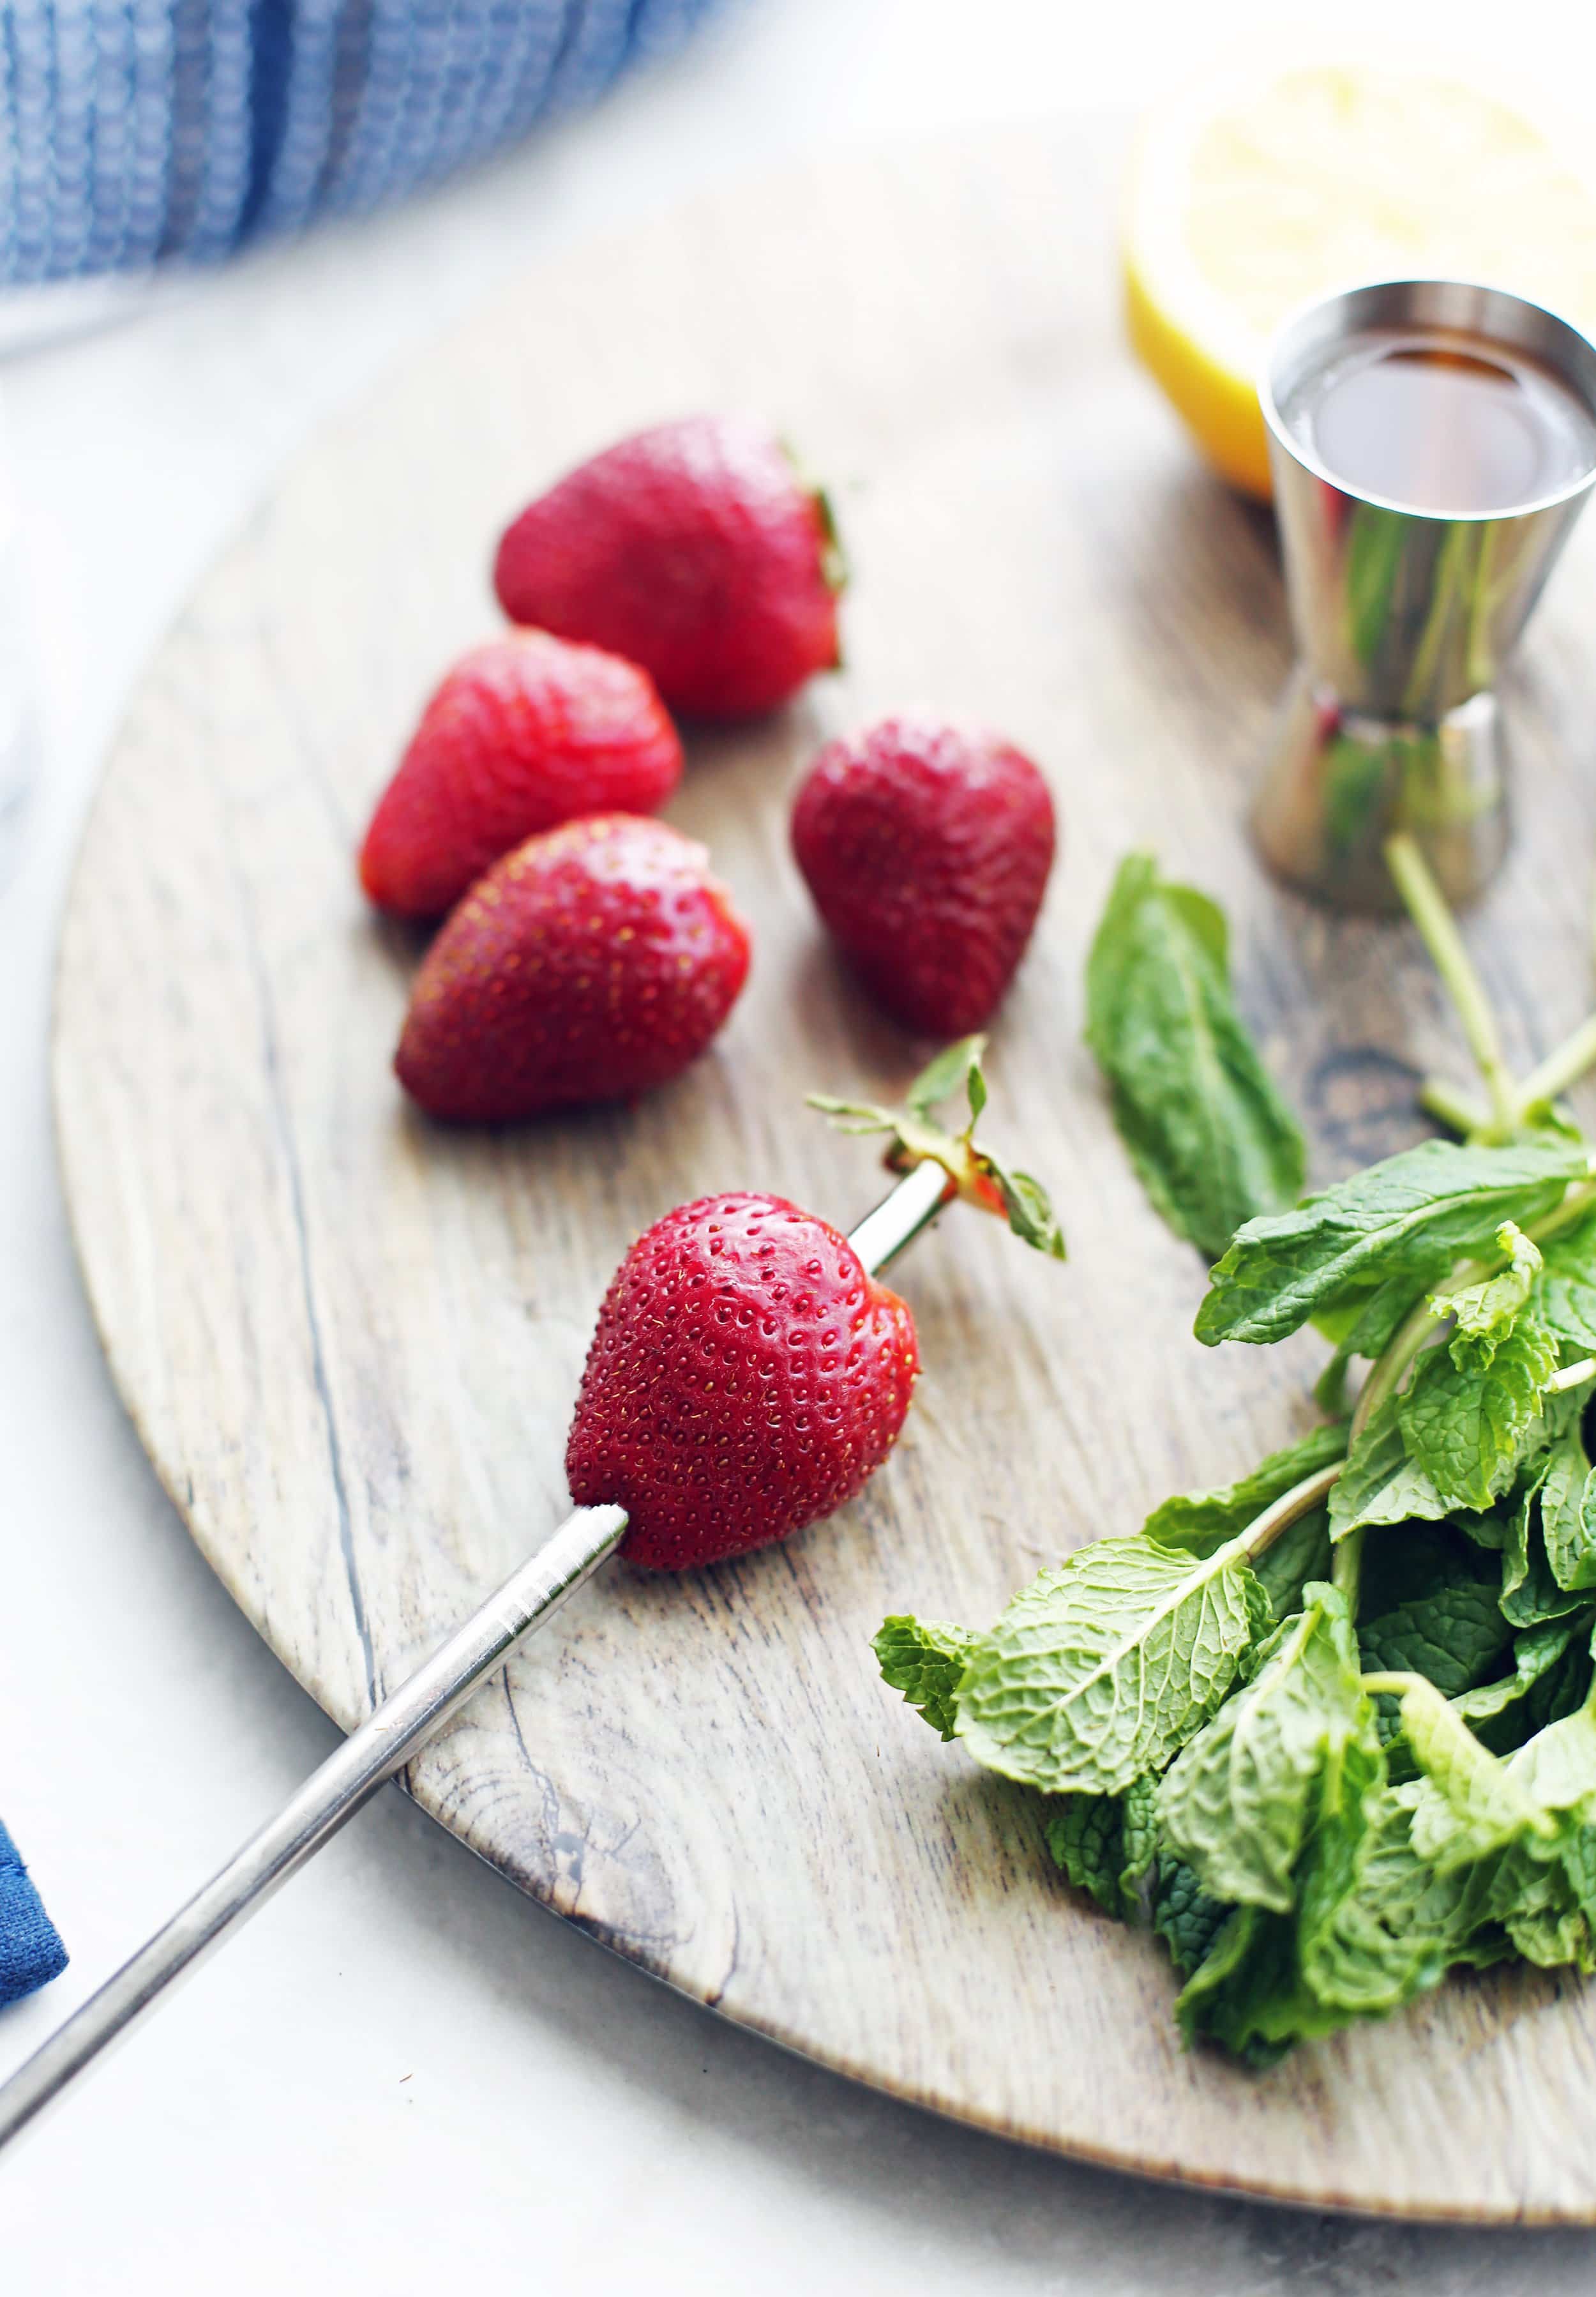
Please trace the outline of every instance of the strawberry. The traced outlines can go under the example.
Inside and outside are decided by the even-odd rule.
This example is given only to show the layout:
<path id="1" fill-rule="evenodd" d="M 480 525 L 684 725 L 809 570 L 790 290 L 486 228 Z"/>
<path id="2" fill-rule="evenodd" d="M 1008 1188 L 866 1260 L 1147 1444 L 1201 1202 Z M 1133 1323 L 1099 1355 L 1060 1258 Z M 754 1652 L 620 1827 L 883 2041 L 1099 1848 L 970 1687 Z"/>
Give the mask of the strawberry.
<path id="1" fill-rule="evenodd" d="M 437 688 L 374 815 L 360 854 L 360 881 L 374 903 L 401 915 L 428 918 L 444 914 L 489 864 L 532 835 L 581 815 L 603 812 L 653 813 L 667 800 L 681 775 L 682 755 L 678 737 L 647 673 L 614 655 L 534 630 L 522 630 L 478 646 L 459 659 Z"/>
<path id="2" fill-rule="evenodd" d="M 570 823 L 530 840 L 489 871 L 452 912 L 421 965 L 394 1064 L 404 1087 L 432 1116 L 464 1122 L 513 1120 L 555 1107 L 634 1096 L 664 1083 L 701 1054 L 725 1020 L 746 977 L 750 937 L 722 885 L 707 872 L 707 850 L 661 822 L 613 813 Z"/>
<path id="3" fill-rule="evenodd" d="M 646 668 L 671 709 L 705 718 L 738 717 L 773 709 L 816 671 L 837 665 L 836 592 L 843 581 L 842 563 L 825 498 L 804 483 L 780 443 L 762 425 L 743 419 L 704 416 L 664 424 L 629 438 L 582 465 L 522 511 L 500 539 L 495 571 L 497 593 L 508 616 L 618 652 Z"/>
<path id="4" fill-rule="evenodd" d="M 630 1518 L 621 1552 L 650 1569 L 683 1569 L 708 1564 L 785 1537 L 852 1499 L 895 1444 L 919 1368 L 913 1320 L 905 1303 L 868 1276 L 847 1238 L 780 1197 L 740 1192 L 703 1198 L 669 1214 L 633 1245 L 606 1293 L 581 1383 L 565 1459 L 571 1490 L 578 1503 L 617 1503 Z"/>
<path id="5" fill-rule="evenodd" d="M 1040 909 L 1056 845 L 1054 811 L 1047 786 L 1032 762 L 994 735 L 957 728 L 926 716 L 899 716 L 825 749 L 798 791 L 792 822 L 793 848 L 819 913 L 868 990 L 888 1012 L 911 1028 L 936 1035 L 963 1034 L 991 1015 L 1018 966 Z"/>

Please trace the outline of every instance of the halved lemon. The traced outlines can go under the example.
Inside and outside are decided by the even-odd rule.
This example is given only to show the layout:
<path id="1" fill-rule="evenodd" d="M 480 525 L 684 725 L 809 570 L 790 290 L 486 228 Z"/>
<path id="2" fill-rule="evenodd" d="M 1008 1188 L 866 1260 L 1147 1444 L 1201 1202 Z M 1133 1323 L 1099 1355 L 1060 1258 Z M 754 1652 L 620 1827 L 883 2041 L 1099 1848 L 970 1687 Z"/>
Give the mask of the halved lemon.
<path id="1" fill-rule="evenodd" d="M 1271 333 L 1296 305 L 1362 279 L 1396 276 L 1455 276 L 1505 287 L 1551 305 L 1587 330 L 1596 325 L 1596 193 L 1547 128 L 1478 86 L 1416 70 L 1308 63 L 1267 67 L 1201 84 L 1159 105 L 1143 124 L 1132 165 L 1124 238 L 1124 274 L 1131 341 L 1211 461 L 1237 486 L 1266 498 L 1271 482 L 1256 384 Z"/>

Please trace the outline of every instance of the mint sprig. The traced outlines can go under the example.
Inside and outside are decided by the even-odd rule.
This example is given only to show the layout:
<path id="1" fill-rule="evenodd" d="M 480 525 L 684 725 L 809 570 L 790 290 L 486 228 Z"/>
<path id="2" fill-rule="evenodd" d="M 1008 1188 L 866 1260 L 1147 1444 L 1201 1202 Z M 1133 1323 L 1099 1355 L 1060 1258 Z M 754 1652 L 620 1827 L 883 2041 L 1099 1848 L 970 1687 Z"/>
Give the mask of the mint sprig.
<path id="1" fill-rule="evenodd" d="M 884 1675 L 979 1764 L 1038 1792 L 1049 1854 L 1108 1914 L 1152 1927 L 1185 1980 L 1175 2007 L 1182 2032 L 1260 2066 L 1298 2042 L 1398 2008 L 1456 1969 L 1510 1958 L 1596 1972 L 1596 1470 L 1585 1437 L 1585 1407 L 1596 1392 L 1596 1156 L 1553 1102 L 1571 1054 L 1515 1083 L 1485 993 L 1421 860 L 1399 845 L 1393 868 L 1452 996 L 1482 1077 L 1485 1107 L 1444 1088 L 1466 1139 L 1427 1141 L 1287 1206 L 1292 1149 L 1229 997 L 1222 919 L 1136 857 L 1122 872 L 1092 955 L 1091 1033 L 1131 1160 L 1172 1228 L 1211 1243 L 1216 1261 L 1196 1323 L 1199 1340 L 1267 1346 L 1313 1325 L 1336 1352 L 1320 1388 L 1337 1409 L 1358 1363 L 1366 1367 L 1353 1410 L 1222 1486 L 1164 1501 L 1139 1532 L 1100 1538 L 1024 1588 L 985 1634 L 896 1617 L 876 1640 Z M 967 1083 L 971 1125 L 940 1153 L 953 1171 L 983 1107 L 977 1048 L 954 1047 L 916 1084 L 903 1112 L 837 1107 L 863 1129 L 893 1129 L 894 1158 L 939 1153 L 918 1130 L 940 1099 Z M 960 1185 L 980 1196 L 983 1177 L 972 1152 Z"/>

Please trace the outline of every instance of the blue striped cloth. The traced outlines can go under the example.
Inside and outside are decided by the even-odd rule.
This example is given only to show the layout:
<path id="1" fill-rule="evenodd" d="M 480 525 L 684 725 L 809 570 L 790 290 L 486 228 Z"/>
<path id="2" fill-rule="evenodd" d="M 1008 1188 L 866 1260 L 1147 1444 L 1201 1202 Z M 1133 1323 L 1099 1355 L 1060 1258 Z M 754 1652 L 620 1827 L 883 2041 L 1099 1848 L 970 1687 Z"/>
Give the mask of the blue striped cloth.
<path id="1" fill-rule="evenodd" d="M 0 0 L 0 283 L 29 284 L 170 260 L 212 261 L 262 235 L 294 232 L 319 216 L 358 212 L 434 180 L 519 138 L 534 123 L 591 102 L 629 65 L 677 46 L 717 0 Z"/>
<path id="2" fill-rule="evenodd" d="M 69 1957 L 4 1824 L 0 1823 L 0 2007 L 31 1993 L 58 1975 L 65 1967 Z"/>

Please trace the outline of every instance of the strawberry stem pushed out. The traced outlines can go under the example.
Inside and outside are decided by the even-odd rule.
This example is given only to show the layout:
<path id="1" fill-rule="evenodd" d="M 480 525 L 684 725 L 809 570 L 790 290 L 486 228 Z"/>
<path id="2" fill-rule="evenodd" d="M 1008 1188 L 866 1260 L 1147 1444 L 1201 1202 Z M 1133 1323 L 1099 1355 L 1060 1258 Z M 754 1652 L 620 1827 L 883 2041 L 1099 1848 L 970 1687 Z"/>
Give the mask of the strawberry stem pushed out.
<path id="1" fill-rule="evenodd" d="M 1007 1219 L 1014 1233 L 1034 1248 L 1059 1260 L 1065 1257 L 1065 1239 L 1045 1189 L 1030 1174 L 1008 1165 L 973 1137 L 989 1097 L 982 1066 L 987 1039 L 976 1033 L 947 1047 L 913 1080 L 901 1108 L 814 1094 L 806 1098 L 841 1130 L 853 1134 L 884 1132 L 892 1136 L 884 1160 L 889 1169 L 902 1173 L 927 1162 L 936 1162 L 948 1174 L 959 1198 Z M 935 1121 L 933 1112 L 963 1086 L 970 1114 L 962 1130 L 955 1133 Z"/>

